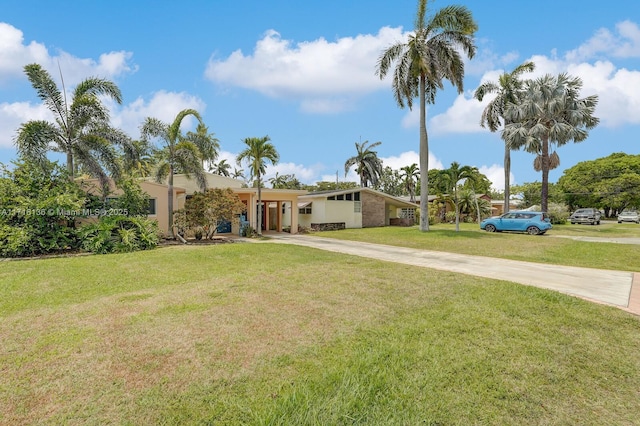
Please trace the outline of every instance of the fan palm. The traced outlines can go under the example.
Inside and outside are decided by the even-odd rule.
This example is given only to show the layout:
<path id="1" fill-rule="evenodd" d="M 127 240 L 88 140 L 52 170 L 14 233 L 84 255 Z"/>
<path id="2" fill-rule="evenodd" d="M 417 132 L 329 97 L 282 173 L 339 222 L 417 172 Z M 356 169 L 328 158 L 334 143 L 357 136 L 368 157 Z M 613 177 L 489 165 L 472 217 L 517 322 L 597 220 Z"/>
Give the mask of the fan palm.
<path id="1" fill-rule="evenodd" d="M 435 96 L 438 89 L 443 89 L 443 79 L 449 80 L 457 89 L 459 94 L 463 92 L 464 65 L 461 52 L 471 59 L 475 54 L 476 48 L 473 42 L 473 35 L 477 29 L 477 25 L 468 9 L 462 6 L 447 6 L 437 11 L 429 20 L 425 19 L 427 0 L 419 0 L 414 33 L 410 35 L 407 42 L 396 43 L 383 52 L 377 63 L 376 73 L 382 79 L 386 76 L 392 64 L 396 64 L 392 81 L 394 96 L 398 105 L 403 109 L 406 104 L 411 110 L 414 98 L 418 97 L 420 102 L 420 168 L 421 172 L 420 231 L 429 231 L 428 214 L 428 137 L 426 127 L 426 103 L 435 103 Z"/>
<path id="2" fill-rule="evenodd" d="M 141 128 L 142 139 L 149 144 L 150 138 L 157 138 L 162 140 L 164 144 L 163 148 L 158 151 L 158 162 L 155 173 L 155 179 L 158 183 L 167 181 L 168 187 L 168 228 L 175 239 L 175 232 L 173 224 L 173 209 L 174 175 L 177 169 L 188 177 L 194 176 L 199 187 L 204 191 L 207 185 L 206 177 L 203 170 L 201 153 L 196 144 L 183 137 L 180 132 L 182 121 L 188 116 L 194 116 L 201 125 L 202 120 L 198 112 L 192 109 L 186 109 L 179 112 L 171 125 L 154 118 L 148 116 Z"/>
<path id="3" fill-rule="evenodd" d="M 19 154 L 22 158 L 43 165 L 47 160 L 46 155 L 50 151 L 66 154 L 66 166 L 70 179 L 73 179 L 77 169 L 81 167 L 99 180 L 106 187 L 109 172 L 114 179 L 120 176 L 122 169 L 117 148 L 121 149 L 127 156 L 134 157 L 136 152 L 130 138 L 123 132 L 110 126 L 108 110 L 100 100 L 100 96 L 108 96 L 120 105 L 123 98 L 118 87 L 111 81 L 98 78 L 88 78 L 80 82 L 74 89 L 69 104 L 64 89 L 64 80 L 61 91 L 49 73 L 38 64 L 29 64 L 24 67 L 25 73 L 40 98 L 53 114 L 55 122 L 40 120 L 29 121 L 21 125 L 16 135 L 15 142 Z"/>
<path id="4" fill-rule="evenodd" d="M 373 186 L 377 185 L 379 179 L 383 172 L 382 167 L 382 161 L 377 157 L 377 152 L 371 149 L 383 143 L 379 141 L 367 146 L 370 142 L 366 141 L 361 143 L 355 142 L 357 154 L 345 161 L 345 177 L 352 166 L 356 166 L 356 171 L 360 178 L 360 183 L 361 187 L 368 187 L 369 182 Z"/>
<path id="5" fill-rule="evenodd" d="M 249 180 L 255 178 L 258 191 L 258 202 L 257 229 L 258 235 L 262 235 L 262 200 L 261 196 L 262 178 L 266 171 L 266 162 L 269 161 L 275 166 L 279 160 L 279 155 L 272 143 L 271 145 L 269 136 L 265 136 L 261 138 L 253 137 L 244 139 L 246 148 L 238 154 L 236 160 L 239 167 L 243 161 L 247 161 L 250 174 Z"/>
<path id="6" fill-rule="evenodd" d="M 571 141 L 576 142 L 584 141 L 588 136 L 588 130 L 595 128 L 600 120 L 593 116 L 598 100 L 597 94 L 579 99 L 582 79 L 563 73 L 556 76 L 546 75 L 535 80 L 527 81 L 519 104 L 510 103 L 505 112 L 505 118 L 510 121 L 503 130 L 503 139 L 513 147 L 535 154 L 534 169 L 542 172 L 541 193 L 541 209 L 546 212 L 548 208 L 549 171 L 559 165 L 559 157 L 553 148 L 562 146 Z"/>
<path id="7" fill-rule="evenodd" d="M 505 126 L 508 122 L 505 117 L 505 109 L 509 103 L 515 104 L 519 103 L 519 97 L 525 84 L 518 78 L 525 72 L 532 72 L 535 68 L 534 62 L 525 62 L 517 67 L 510 73 L 504 73 L 500 75 L 497 83 L 493 82 L 486 82 L 479 86 L 474 93 L 474 97 L 480 101 L 488 94 L 497 94 L 493 100 L 488 104 L 483 111 L 480 122 L 482 127 L 488 127 L 491 132 L 496 132 L 504 121 Z M 504 212 L 509 212 L 510 194 L 510 180 L 511 148 L 505 139 L 504 144 Z"/>

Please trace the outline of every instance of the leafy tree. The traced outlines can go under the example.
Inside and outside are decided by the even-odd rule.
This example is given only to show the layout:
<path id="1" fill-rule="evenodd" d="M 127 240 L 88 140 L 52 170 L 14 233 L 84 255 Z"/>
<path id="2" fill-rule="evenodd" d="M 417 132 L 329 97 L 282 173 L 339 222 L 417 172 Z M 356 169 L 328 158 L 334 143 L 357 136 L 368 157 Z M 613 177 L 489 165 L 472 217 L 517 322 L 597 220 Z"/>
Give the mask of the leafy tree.
<path id="1" fill-rule="evenodd" d="M 80 82 L 73 91 L 69 104 L 63 89 L 61 91 L 48 72 L 38 64 L 29 64 L 24 67 L 25 73 L 39 97 L 53 114 L 56 122 L 50 122 L 43 120 L 33 120 L 22 124 L 18 131 L 15 141 L 19 155 L 26 160 L 44 165 L 47 161 L 46 156 L 49 150 L 66 154 L 66 163 L 69 179 L 73 179 L 77 168 L 81 167 L 97 178 L 106 186 L 108 179 L 107 171 L 114 177 L 120 177 L 122 167 L 119 161 L 118 147 L 128 156 L 135 156 L 135 151 L 131 140 L 125 133 L 110 126 L 108 110 L 100 100 L 100 96 L 106 96 L 121 104 L 122 96 L 118 87 L 111 81 L 98 78 L 88 78 Z"/>
<path id="2" fill-rule="evenodd" d="M 625 209 L 640 207 L 640 155 L 631 155 L 624 153 L 614 153 L 607 157 L 594 160 L 581 162 L 570 168 L 566 169 L 558 181 L 558 185 L 565 194 L 566 202 L 571 210 L 581 207 L 596 207 L 604 210 L 607 216 L 614 215 Z"/>
<path id="3" fill-rule="evenodd" d="M 215 234 L 219 225 L 225 222 L 238 221 L 238 215 L 244 211 L 246 206 L 230 188 L 223 189 L 219 188 L 212 188 L 203 193 L 195 193 L 193 196 L 186 200 L 184 209 L 176 211 L 175 218 L 175 223 L 177 228 L 183 230 L 191 230 L 197 233 L 201 231 L 205 238 L 211 239 Z"/>
<path id="4" fill-rule="evenodd" d="M 597 95 L 579 98 L 582 81 L 577 77 L 571 77 L 565 73 L 556 76 L 546 75 L 535 80 L 528 80 L 519 104 L 510 104 L 505 113 L 505 118 L 508 122 L 503 131 L 503 137 L 512 147 L 521 148 L 536 155 L 534 162 L 534 169 L 542 172 L 541 203 L 542 212 L 548 210 L 548 172 L 559 165 L 559 157 L 553 148 L 562 146 L 571 141 L 576 142 L 584 141 L 588 136 L 588 130 L 594 128 L 600 120 L 593 116 L 598 99 Z"/>
<path id="5" fill-rule="evenodd" d="M 155 118 L 148 117 L 141 128 L 142 138 L 147 144 L 151 138 L 157 138 L 163 140 L 164 146 L 159 152 L 160 161 L 156 169 L 155 178 L 157 182 L 168 181 L 168 227 L 171 231 L 173 238 L 175 238 L 175 231 L 173 227 L 173 195 L 174 189 L 173 178 L 177 169 L 189 177 L 194 176 L 199 186 L 202 190 L 206 189 L 207 182 L 202 165 L 202 154 L 195 143 L 186 139 L 181 135 L 180 128 L 183 119 L 188 116 L 195 116 L 201 125 L 203 123 L 198 112 L 192 109 L 186 109 L 179 112 L 171 124 L 167 124 Z"/>
<path id="6" fill-rule="evenodd" d="M 295 176 L 294 174 L 279 175 L 276 171 L 276 175 L 268 180 L 272 184 L 272 188 L 277 189 L 293 189 L 297 190 L 301 189 L 302 185 Z"/>
<path id="7" fill-rule="evenodd" d="M 356 172 L 360 178 L 360 183 L 361 187 L 368 187 L 369 182 L 374 188 L 378 183 L 378 181 L 383 172 L 382 165 L 382 161 L 377 157 L 377 152 L 371 149 L 383 143 L 379 141 L 367 146 L 370 142 L 366 141 L 361 143 L 356 142 L 355 145 L 357 154 L 347 159 L 344 166 L 346 176 L 350 168 L 354 166 L 356 167 Z"/>
<path id="8" fill-rule="evenodd" d="M 404 182 L 404 187 L 408 194 L 411 202 L 415 202 L 416 184 L 420 177 L 420 171 L 417 164 L 413 163 L 412 165 L 401 167 L 401 176 Z"/>
<path id="9" fill-rule="evenodd" d="M 68 171 L 55 163 L 47 161 L 37 164 L 22 161 L 14 163 L 14 170 L 0 164 L 0 257 L 21 257 L 55 253 L 77 248 L 79 243 L 76 234 L 75 219 L 82 216 L 84 212 L 86 197 L 75 182 L 69 180 Z"/>
<path id="10" fill-rule="evenodd" d="M 250 172 L 250 179 L 255 178 L 257 182 L 258 194 L 258 208 L 259 208 L 257 224 L 257 231 L 258 235 L 262 235 L 262 212 L 263 208 L 261 195 L 262 177 L 266 171 L 266 162 L 269 161 L 275 166 L 279 160 L 279 155 L 270 140 L 268 135 L 261 138 L 253 137 L 244 139 L 246 148 L 238 154 L 236 160 L 239 167 L 243 161 L 247 161 Z"/>
<path id="11" fill-rule="evenodd" d="M 435 96 L 438 89 L 443 89 L 443 79 L 449 80 L 457 89 L 459 94 L 463 92 L 464 64 L 461 52 L 471 59 L 475 54 L 476 47 L 473 42 L 473 35 L 477 29 L 477 25 L 468 9 L 457 5 L 447 6 L 437 11 L 430 19 L 426 19 L 427 0 L 419 0 L 414 33 L 410 35 L 408 41 L 396 43 L 383 52 L 377 63 L 376 74 L 382 79 L 386 76 L 392 65 L 396 64 L 392 81 L 395 100 L 400 107 L 404 109 L 405 103 L 411 110 L 414 98 L 418 97 L 420 102 L 420 165 L 421 174 L 420 231 L 429 231 L 428 196 L 428 138 L 426 126 L 426 103 L 435 103 Z"/>
<path id="12" fill-rule="evenodd" d="M 398 170 L 394 170 L 390 167 L 384 167 L 376 185 L 373 186 L 373 188 L 380 191 L 392 196 L 401 196 L 405 193 L 404 184 Z"/>
<path id="13" fill-rule="evenodd" d="M 351 189 L 359 187 L 356 182 L 338 182 L 324 181 L 320 181 L 313 185 L 305 185 L 301 188 L 310 192 L 314 192 L 331 191 Z"/>
<path id="14" fill-rule="evenodd" d="M 482 127 L 488 127 L 491 132 L 496 132 L 503 123 L 508 125 L 509 121 L 505 117 L 505 110 L 508 104 L 519 104 L 524 84 L 519 78 L 524 72 L 532 72 L 535 68 L 534 62 L 525 62 L 517 67 L 510 73 L 504 73 L 500 75 L 497 83 L 493 82 L 486 82 L 479 86 L 473 96 L 481 102 L 487 94 L 496 94 L 495 98 L 487 105 L 483 111 L 480 122 Z M 512 148 L 504 138 L 504 132 L 501 136 L 504 142 L 504 174 L 505 178 L 504 203 L 505 213 L 509 211 L 510 197 L 510 171 L 511 157 L 510 153 Z"/>
<path id="15" fill-rule="evenodd" d="M 512 187 L 512 193 L 516 195 L 521 200 L 521 204 L 520 208 L 526 208 L 534 206 L 541 206 L 541 196 L 542 192 L 541 190 L 542 186 L 541 182 L 532 182 L 528 183 L 525 183 L 521 185 L 516 185 Z M 548 187 L 548 201 L 554 203 L 559 204 L 563 204 L 565 198 L 564 194 L 557 184 L 550 183 Z"/>

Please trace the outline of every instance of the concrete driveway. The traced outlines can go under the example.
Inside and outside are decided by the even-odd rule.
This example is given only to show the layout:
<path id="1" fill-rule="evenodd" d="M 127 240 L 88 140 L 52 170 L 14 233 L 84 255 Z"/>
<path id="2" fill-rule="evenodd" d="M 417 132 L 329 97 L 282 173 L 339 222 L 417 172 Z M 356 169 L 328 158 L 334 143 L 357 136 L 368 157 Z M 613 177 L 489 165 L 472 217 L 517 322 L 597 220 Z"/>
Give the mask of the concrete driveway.
<path id="1" fill-rule="evenodd" d="M 270 242 L 292 244 L 358 256 L 471 275 L 520 283 L 557 291 L 589 300 L 618 307 L 640 316 L 640 273 L 553 265 L 425 250 L 341 240 L 319 237 L 281 233 L 275 234 L 269 233 Z"/>

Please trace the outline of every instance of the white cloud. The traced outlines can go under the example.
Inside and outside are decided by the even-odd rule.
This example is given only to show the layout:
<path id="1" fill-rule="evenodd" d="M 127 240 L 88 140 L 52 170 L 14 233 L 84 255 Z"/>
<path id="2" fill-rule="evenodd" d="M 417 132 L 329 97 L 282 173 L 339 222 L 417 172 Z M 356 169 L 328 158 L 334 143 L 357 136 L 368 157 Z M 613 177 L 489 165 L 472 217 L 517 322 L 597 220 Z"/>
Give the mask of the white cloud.
<path id="1" fill-rule="evenodd" d="M 640 29 L 636 23 L 627 20 L 616 24 L 616 33 L 612 33 L 609 29 L 603 28 L 599 29 L 592 38 L 577 48 L 568 52 L 564 58 L 569 62 L 577 62 L 592 59 L 601 55 L 608 57 L 621 58 L 635 58 L 640 57 Z"/>
<path id="2" fill-rule="evenodd" d="M 453 133 L 475 133 L 483 130 L 480 124 L 480 119 L 483 110 L 488 100 L 482 103 L 470 96 L 460 95 L 455 99 L 453 104 L 443 114 L 439 114 L 432 118 L 429 123 L 429 129 L 436 134 Z"/>
<path id="3" fill-rule="evenodd" d="M 49 110 L 43 105 L 33 105 L 27 102 L 19 102 L 15 103 L 0 103 L 0 148 L 10 148 L 14 146 L 13 141 L 17 131 L 22 123 L 31 120 L 45 120 L 50 121 L 53 117 Z"/>
<path id="4" fill-rule="evenodd" d="M 374 73 L 377 59 L 383 49 L 406 37 L 401 28 L 384 27 L 375 35 L 362 35 L 340 38 L 332 42 L 322 38 L 312 41 L 295 43 L 289 40 L 282 39 L 279 33 L 273 30 L 267 31 L 262 39 L 257 42 L 252 54 L 246 56 L 240 49 L 232 53 L 226 58 L 220 60 L 214 56 L 210 58 L 205 74 L 208 79 L 221 85 L 235 86 L 257 91 L 269 97 L 293 99 L 302 103 L 304 110 L 312 112 L 333 112 L 342 111 L 360 95 L 382 88 L 388 88 L 389 82 L 380 80 Z"/>
<path id="5" fill-rule="evenodd" d="M 42 44 L 33 41 L 27 45 L 24 44 L 24 37 L 22 31 L 5 22 L 0 22 L 0 84 L 11 78 L 16 78 L 22 76 L 24 65 L 35 62 L 41 63 L 50 61 L 46 47 Z"/>
<path id="6" fill-rule="evenodd" d="M 504 191 L 505 186 L 504 171 L 504 166 L 493 164 L 489 166 L 483 165 L 477 169 L 488 178 L 492 183 L 492 189 L 499 191 Z M 515 179 L 513 173 L 510 173 L 510 181 L 512 185 L 515 183 Z"/>

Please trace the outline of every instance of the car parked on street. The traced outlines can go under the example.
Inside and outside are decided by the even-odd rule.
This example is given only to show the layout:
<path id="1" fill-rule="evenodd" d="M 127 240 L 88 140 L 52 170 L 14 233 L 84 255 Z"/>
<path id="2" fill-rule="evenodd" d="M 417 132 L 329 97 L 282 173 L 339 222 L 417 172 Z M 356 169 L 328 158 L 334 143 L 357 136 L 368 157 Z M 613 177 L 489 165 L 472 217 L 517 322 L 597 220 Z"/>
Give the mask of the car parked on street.
<path id="1" fill-rule="evenodd" d="M 575 223 L 584 224 L 599 225 L 601 218 L 601 213 L 598 209 L 594 208 L 580 208 L 571 214 L 569 218 L 571 224 L 577 224 Z"/>
<path id="2" fill-rule="evenodd" d="M 511 211 L 500 216 L 489 218 L 482 221 L 479 227 L 488 232 L 500 232 L 504 231 L 519 232 L 525 232 L 531 235 L 541 235 L 552 228 L 548 215 L 542 212 L 526 211 Z"/>
<path id="3" fill-rule="evenodd" d="M 640 216 L 638 212 L 636 211 L 624 211 L 620 213 L 619 213 L 617 217 L 617 219 L 618 223 L 627 222 L 635 222 L 636 224 L 640 223 Z"/>

